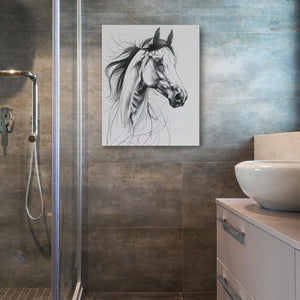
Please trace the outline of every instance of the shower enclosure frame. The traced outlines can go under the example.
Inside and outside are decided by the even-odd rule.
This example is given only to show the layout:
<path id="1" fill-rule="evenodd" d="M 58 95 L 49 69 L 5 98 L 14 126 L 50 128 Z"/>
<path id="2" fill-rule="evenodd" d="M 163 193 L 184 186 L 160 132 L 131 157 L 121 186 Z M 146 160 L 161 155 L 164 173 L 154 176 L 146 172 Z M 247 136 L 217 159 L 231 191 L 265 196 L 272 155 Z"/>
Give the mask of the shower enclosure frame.
<path id="1" fill-rule="evenodd" d="M 52 251 L 51 255 L 52 265 L 52 273 L 51 277 L 52 295 L 52 300 L 60 300 L 60 248 L 60 158 L 60 20 L 60 0 L 52 0 Z M 80 300 L 83 290 L 81 276 L 81 267 L 82 215 L 82 28 L 81 11 L 82 5 L 81 0 L 77 0 L 77 90 L 77 156 L 76 160 L 77 166 L 77 195 L 76 199 L 77 213 L 77 222 L 76 226 L 77 231 L 76 258 L 77 282 L 73 294 L 72 300 Z"/>
<path id="2" fill-rule="evenodd" d="M 52 0 L 52 236 L 51 259 L 52 263 L 51 274 L 52 300 L 59 300 L 59 224 L 59 176 L 60 158 L 59 160 L 60 140 L 59 120 L 60 112 L 60 78 L 60 0 Z"/>

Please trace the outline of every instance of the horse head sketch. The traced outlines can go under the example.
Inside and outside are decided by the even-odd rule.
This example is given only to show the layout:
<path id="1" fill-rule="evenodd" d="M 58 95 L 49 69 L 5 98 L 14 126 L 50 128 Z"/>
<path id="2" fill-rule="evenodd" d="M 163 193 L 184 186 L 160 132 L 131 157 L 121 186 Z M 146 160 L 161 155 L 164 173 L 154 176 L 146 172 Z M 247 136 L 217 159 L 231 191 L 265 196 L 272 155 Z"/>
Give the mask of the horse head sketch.
<path id="1" fill-rule="evenodd" d="M 177 72 L 176 67 L 177 60 L 172 46 L 173 38 L 173 30 L 171 30 L 166 40 L 160 38 L 160 27 L 155 32 L 154 36 L 143 41 L 140 46 L 135 45 L 125 48 L 119 56 L 106 66 L 105 73 L 108 79 L 114 104 L 110 113 L 109 121 L 108 142 L 113 145 L 145 145 L 153 143 L 153 136 L 158 134 L 168 124 L 159 116 L 162 116 L 148 100 L 149 90 L 153 89 L 165 98 L 171 107 L 176 108 L 183 106 L 186 101 L 188 96 L 186 91 Z M 161 126 L 153 124 L 159 121 Z"/>

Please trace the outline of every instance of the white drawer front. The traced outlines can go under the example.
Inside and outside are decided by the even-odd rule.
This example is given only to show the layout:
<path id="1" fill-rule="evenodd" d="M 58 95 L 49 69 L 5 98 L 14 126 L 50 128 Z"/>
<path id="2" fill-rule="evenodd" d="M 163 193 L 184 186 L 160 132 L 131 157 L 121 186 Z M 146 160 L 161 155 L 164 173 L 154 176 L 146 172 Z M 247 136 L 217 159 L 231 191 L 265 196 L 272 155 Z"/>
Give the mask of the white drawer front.
<path id="1" fill-rule="evenodd" d="M 253 236 L 253 240 L 251 243 L 251 250 L 254 256 L 255 272 L 254 274 L 256 287 L 255 292 L 255 298 L 258 300 L 272 300 L 295 299 L 295 269 L 294 248 L 291 247 L 283 242 L 259 229 L 253 226 L 255 228 Z"/>
<path id="2" fill-rule="evenodd" d="M 296 300 L 300 300 L 300 252 L 296 250 L 295 249 L 296 265 L 296 281 L 295 279 L 296 287 Z"/>
<path id="3" fill-rule="evenodd" d="M 237 238 L 219 221 L 217 221 L 217 255 L 221 260 L 230 270 L 233 275 L 250 291 L 255 289 L 255 282 L 249 274 L 254 272 L 253 268 L 254 266 L 251 260 L 253 256 L 250 252 L 251 246 L 249 249 L 249 238 L 251 241 L 251 232 L 252 228 L 250 224 L 232 213 L 225 209 L 220 206 L 217 206 L 217 218 L 224 220 L 231 226 L 244 233 L 244 237 L 243 240 Z"/>
<path id="4" fill-rule="evenodd" d="M 243 244 L 235 239 L 228 231 L 224 230 L 224 226 L 217 220 L 217 255 L 230 271 L 237 278 L 256 300 L 272 300 L 295 299 L 295 268 L 294 249 L 281 241 L 223 208 L 218 205 L 217 212 L 217 217 L 221 217 L 238 229 L 245 233 Z"/>
<path id="5" fill-rule="evenodd" d="M 242 285 L 222 263 L 218 258 L 217 260 L 217 300 L 254 300 L 254 299 L 247 291 Z"/>

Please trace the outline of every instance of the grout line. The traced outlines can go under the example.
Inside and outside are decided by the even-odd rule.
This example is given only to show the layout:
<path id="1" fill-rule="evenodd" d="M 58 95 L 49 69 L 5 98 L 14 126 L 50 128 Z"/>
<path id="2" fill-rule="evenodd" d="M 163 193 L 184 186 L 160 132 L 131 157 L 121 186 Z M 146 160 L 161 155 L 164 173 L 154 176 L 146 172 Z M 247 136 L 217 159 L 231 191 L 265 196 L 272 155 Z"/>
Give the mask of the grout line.
<path id="1" fill-rule="evenodd" d="M 46 296 L 48 300 L 52 299 L 51 298 L 51 289 L 47 288 L 8 288 L 3 290 L 4 295 L 0 296 L 0 300 L 5 299 L 45 299 Z"/>
<path id="2" fill-rule="evenodd" d="M 144 294 L 163 295 L 174 295 L 181 294 L 181 295 L 183 298 L 182 294 L 193 294 L 197 295 L 199 294 L 210 295 L 214 295 L 217 293 L 214 291 L 210 291 L 212 290 L 207 291 L 203 291 L 203 290 L 201 291 L 197 291 L 173 292 L 157 292 L 149 291 L 133 292 L 135 291 L 129 292 L 92 292 L 86 293 L 86 296 L 103 295 L 109 294 L 120 295 L 129 295 L 133 294 L 135 295 Z"/>
<path id="3" fill-rule="evenodd" d="M 129 227 L 115 227 L 111 226 L 113 227 L 97 227 L 93 229 L 88 230 L 84 230 L 84 231 L 86 235 L 88 231 L 107 230 L 116 230 L 125 229 L 123 230 L 140 229 L 151 230 L 162 229 L 198 229 L 203 228 L 198 226 L 194 226 L 170 227 L 159 226 L 151 227 L 138 227 L 140 226 L 133 227 L 135 226 Z M 204 221 L 212 221 L 211 218 L 205 218 Z M 241 195 L 239 198 L 247 198 L 246 196 L 242 197 Z M 213 221 L 215 221 L 214 219 Z M 92 240 L 91 242 L 93 242 Z"/>
<path id="4" fill-rule="evenodd" d="M 187 162 L 183 162 L 183 164 L 221 164 L 219 163 L 224 164 L 228 164 L 237 163 L 240 161 L 198 161 L 200 162 L 194 161 L 196 162 L 190 161 L 185 161 Z"/>
<path id="5" fill-rule="evenodd" d="M 200 294 L 202 294 L 207 295 L 205 294 L 214 295 L 217 293 L 214 291 L 210 291 L 212 290 L 206 291 L 200 290 L 202 291 L 187 291 L 181 292 L 182 294 L 186 293 L 187 294 L 197 294 L 195 295 Z"/>
<path id="6" fill-rule="evenodd" d="M 22 299 L 19 297 L 21 297 L 23 289 L 21 290 L 20 290 L 19 294 L 16 295 L 17 298 L 15 299 Z"/>
<path id="7" fill-rule="evenodd" d="M 224 31 L 211 31 L 207 30 L 209 31 L 205 31 L 205 33 L 214 34 L 243 34 L 262 35 L 270 34 L 275 35 L 275 34 L 280 35 L 284 35 L 288 34 L 293 35 L 297 35 L 300 33 L 295 30 L 285 31 L 278 31 L 274 32 L 270 31 Z M 84 28 L 83 31 L 84 34 L 97 35 L 99 35 L 99 31 L 97 29 L 89 28 Z M 74 30 L 66 30 L 68 31 L 64 31 L 64 33 L 68 34 L 73 33 L 76 31 Z M 199 25 L 199 23 L 197 24 L 190 24 L 190 22 L 187 24 L 186 22 L 182 24 L 176 24 L 179 25 Z M 210 17 L 210 15 L 199 15 L 199 17 Z M 188 13 L 187 9 L 183 9 L 183 14 Z M 182 18 L 182 16 L 180 13 L 180 17 Z M 204 26 L 199 26 L 202 27 Z"/>
<path id="8" fill-rule="evenodd" d="M 9 290 L 10 289 L 7 289 L 5 294 L 3 295 L 6 296 L 7 296 L 7 294 Z"/>
<path id="9" fill-rule="evenodd" d="M 162 295 L 176 295 L 181 293 L 179 292 L 91 292 L 93 293 L 88 294 L 90 293 L 86 294 L 89 296 L 100 295 L 110 294 L 115 295 L 129 295 L 133 294 L 134 295 L 145 294 Z"/>
<path id="10" fill-rule="evenodd" d="M 181 229 L 184 228 L 179 226 L 169 227 L 160 226 L 150 227 L 140 227 L 138 226 L 134 227 L 135 226 L 129 227 L 117 227 L 119 226 L 113 227 L 115 226 L 109 227 L 103 227 L 99 226 L 101 227 L 96 227 L 96 229 L 90 229 L 85 231 L 91 231 L 95 230 L 96 231 L 100 229 L 102 230 L 105 229 L 136 229 Z M 196 228 L 198 228 L 197 226 Z"/>
<path id="11" fill-rule="evenodd" d="M 29 299 L 29 294 L 30 296 L 31 289 L 28 289 L 28 292 L 26 296 L 25 295 L 25 299 Z"/>
<path id="12" fill-rule="evenodd" d="M 141 164 L 148 165 L 162 165 L 181 164 L 220 164 L 220 163 L 224 164 L 228 164 L 237 163 L 241 161 L 186 161 L 180 162 L 176 161 L 172 162 L 160 162 L 156 161 L 150 162 L 152 161 L 148 161 L 146 162 L 133 162 L 129 163 L 123 162 L 96 162 L 96 164 L 103 165 L 143 165 Z M 89 153 L 93 153 L 94 151 L 93 149 L 93 152 L 89 152 Z"/>

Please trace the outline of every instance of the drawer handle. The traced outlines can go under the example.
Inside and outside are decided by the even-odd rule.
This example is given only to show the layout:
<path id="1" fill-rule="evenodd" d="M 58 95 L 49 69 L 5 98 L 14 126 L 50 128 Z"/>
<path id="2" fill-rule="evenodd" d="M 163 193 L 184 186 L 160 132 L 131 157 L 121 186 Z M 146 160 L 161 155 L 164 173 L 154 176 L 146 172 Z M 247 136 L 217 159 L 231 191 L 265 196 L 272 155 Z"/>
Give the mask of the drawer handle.
<path id="1" fill-rule="evenodd" d="M 226 278 L 222 275 L 217 275 L 217 278 L 220 282 L 228 295 L 230 296 L 231 300 L 243 300 L 231 287 L 228 282 Z"/>
<path id="2" fill-rule="evenodd" d="M 236 239 L 240 242 L 243 243 L 244 243 L 245 233 L 234 226 L 228 222 L 225 218 L 217 217 L 217 219 L 223 226 L 224 230 L 230 234 Z"/>

